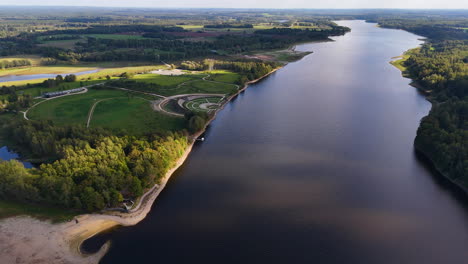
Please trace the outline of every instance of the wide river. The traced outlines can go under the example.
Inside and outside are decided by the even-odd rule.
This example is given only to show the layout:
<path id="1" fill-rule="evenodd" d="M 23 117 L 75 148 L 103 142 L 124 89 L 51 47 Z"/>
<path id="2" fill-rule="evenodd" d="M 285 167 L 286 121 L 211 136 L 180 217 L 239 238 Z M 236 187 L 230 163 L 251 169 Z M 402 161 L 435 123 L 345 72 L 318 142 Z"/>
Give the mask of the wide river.
<path id="1" fill-rule="evenodd" d="M 299 45 L 298 50 L 315 52 L 297 62 L 288 65 L 261 82 L 250 87 L 221 111 L 206 133 L 206 141 L 197 145 L 185 164 L 173 176 L 146 219 L 134 227 L 119 228 L 85 242 L 84 249 L 93 249 L 109 238 L 113 244 L 101 263 L 338 263 L 404 264 L 423 263 L 468 263 L 468 210 L 463 205 L 468 203 L 464 195 L 454 189 L 416 157 L 413 142 L 421 118 L 429 112 L 430 105 L 389 62 L 392 58 L 422 43 L 419 36 L 400 30 L 383 29 L 362 21 L 342 21 L 338 24 L 352 28 L 352 32 L 330 42 Z"/>

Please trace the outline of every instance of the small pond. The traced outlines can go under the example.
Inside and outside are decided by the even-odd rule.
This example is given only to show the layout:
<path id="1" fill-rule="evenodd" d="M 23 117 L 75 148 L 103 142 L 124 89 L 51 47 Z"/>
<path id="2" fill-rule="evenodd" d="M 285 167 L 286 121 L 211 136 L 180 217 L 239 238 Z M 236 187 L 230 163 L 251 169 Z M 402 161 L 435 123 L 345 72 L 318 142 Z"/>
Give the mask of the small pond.
<path id="1" fill-rule="evenodd" d="M 19 159 L 19 155 L 16 153 L 10 150 L 7 146 L 2 146 L 4 147 L 0 147 L 0 160 L 8 160 L 6 161 L 13 159 Z M 32 163 L 19 161 L 23 163 L 26 168 L 30 168 L 34 167 Z"/>

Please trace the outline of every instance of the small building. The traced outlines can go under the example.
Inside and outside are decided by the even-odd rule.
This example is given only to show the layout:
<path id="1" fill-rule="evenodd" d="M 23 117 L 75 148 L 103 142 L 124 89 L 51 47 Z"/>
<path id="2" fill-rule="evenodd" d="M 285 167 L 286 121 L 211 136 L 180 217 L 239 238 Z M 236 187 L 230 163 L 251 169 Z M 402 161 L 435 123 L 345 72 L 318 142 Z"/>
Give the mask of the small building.
<path id="1" fill-rule="evenodd" d="M 43 96 L 45 98 L 50 98 L 65 95 L 73 93 L 75 93 L 83 91 L 86 88 L 76 88 L 74 89 L 66 90 L 62 91 L 50 92 L 44 93 Z"/>

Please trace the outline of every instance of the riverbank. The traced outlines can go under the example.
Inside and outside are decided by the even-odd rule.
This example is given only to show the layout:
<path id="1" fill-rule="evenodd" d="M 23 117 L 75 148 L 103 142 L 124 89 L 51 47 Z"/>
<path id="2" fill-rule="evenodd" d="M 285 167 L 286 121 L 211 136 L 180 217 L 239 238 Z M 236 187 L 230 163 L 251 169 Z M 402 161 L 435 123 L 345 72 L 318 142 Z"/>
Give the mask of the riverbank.
<path id="1" fill-rule="evenodd" d="M 414 48 L 416 49 L 411 49 L 407 51 L 402 55 L 397 57 L 399 59 L 390 62 L 393 66 L 401 71 L 403 77 L 407 78 L 411 80 L 410 86 L 414 87 L 416 89 L 423 94 L 426 100 L 431 103 L 431 111 L 435 103 L 434 98 L 431 98 L 431 92 L 426 89 L 408 74 L 404 71 L 408 70 L 403 65 L 404 61 L 408 59 L 410 55 L 409 54 L 420 48 Z M 456 187 L 462 190 L 468 195 L 468 188 L 464 185 L 456 180 L 449 177 L 447 173 L 442 170 L 432 158 L 419 147 L 415 141 L 414 148 L 417 153 L 423 156 L 425 160 L 437 173 L 447 180 Z"/>
<path id="2" fill-rule="evenodd" d="M 223 109 L 225 105 L 242 92 L 251 84 L 258 82 L 280 69 L 280 67 L 257 79 L 248 82 L 233 95 L 229 97 L 225 104 L 217 110 L 213 116 L 206 124 L 204 128 L 193 136 L 190 144 L 171 170 L 167 172 L 159 185 L 154 187 L 144 194 L 135 209 L 128 213 L 92 214 L 80 215 L 70 222 L 55 224 L 25 216 L 16 217 L 0 220 L 0 263 L 97 263 L 106 253 L 110 244 L 106 243 L 99 251 L 92 255 L 83 254 L 80 250 L 82 242 L 99 233 L 117 226 L 130 226 L 135 225 L 144 219 L 151 209 L 153 204 L 175 171 L 183 164 L 190 153 L 196 140 L 216 117 L 217 113 Z"/>

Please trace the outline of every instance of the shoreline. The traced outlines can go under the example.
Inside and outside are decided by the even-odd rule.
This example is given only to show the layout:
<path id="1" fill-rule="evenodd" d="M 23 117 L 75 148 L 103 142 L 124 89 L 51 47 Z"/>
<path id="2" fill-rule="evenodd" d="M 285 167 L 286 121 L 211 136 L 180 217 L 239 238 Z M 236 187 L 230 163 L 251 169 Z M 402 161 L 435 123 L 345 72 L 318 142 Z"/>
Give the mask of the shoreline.
<path id="1" fill-rule="evenodd" d="M 154 203 L 175 171 L 185 162 L 192 150 L 197 138 L 204 133 L 212 121 L 216 119 L 217 114 L 233 99 L 246 90 L 250 85 L 260 81 L 286 66 L 285 64 L 258 78 L 248 82 L 234 94 L 228 97 L 227 101 L 218 109 L 201 130 L 190 137 L 190 143 L 182 155 L 176 162 L 173 168 L 167 171 L 160 184 L 156 184 L 151 189 L 141 196 L 137 206 L 130 213 L 88 214 L 76 216 L 77 222 L 73 221 L 57 224 L 53 224 L 49 221 L 41 221 L 28 216 L 18 216 L 0 220 L 0 257 L 0 263 L 6 263 L 87 263 L 91 264 L 98 263 L 107 252 L 110 246 L 110 241 L 106 242 L 96 253 L 86 254 L 81 251 L 81 246 L 84 241 L 102 232 L 117 226 L 132 226 L 137 224 L 145 218 L 150 211 Z M 26 260 L 19 256 L 25 256 Z"/>
<path id="2" fill-rule="evenodd" d="M 455 187 L 463 191 L 468 196 L 468 187 L 464 186 L 455 179 L 450 178 L 446 173 L 442 171 L 432 159 L 413 142 L 413 146 L 415 151 L 426 159 L 427 164 L 431 167 L 441 176 L 451 184 Z M 430 112 L 434 106 L 434 102 L 430 99 L 430 92 L 426 91 L 423 86 L 419 84 L 416 80 L 407 75 L 398 67 L 391 62 L 395 61 L 391 61 L 390 64 L 400 71 L 403 78 L 406 78 L 412 81 L 407 85 L 409 85 L 419 91 L 424 98 L 431 104 L 431 109 L 428 111 Z M 404 54 L 396 57 L 402 57 L 406 54 Z M 429 113 L 423 117 L 428 117 Z M 426 39 L 421 39 L 424 40 Z M 419 130 L 419 125 L 418 128 Z"/>

